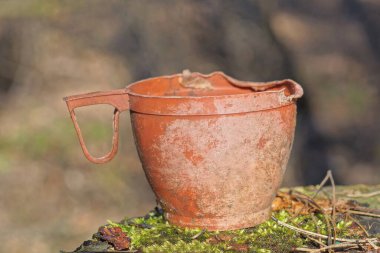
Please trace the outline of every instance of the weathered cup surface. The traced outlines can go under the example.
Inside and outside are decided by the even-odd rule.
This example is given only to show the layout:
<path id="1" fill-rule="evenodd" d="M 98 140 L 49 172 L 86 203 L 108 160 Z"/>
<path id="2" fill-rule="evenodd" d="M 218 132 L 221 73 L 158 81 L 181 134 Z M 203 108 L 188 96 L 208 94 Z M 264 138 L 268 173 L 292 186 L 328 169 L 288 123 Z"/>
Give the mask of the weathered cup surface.
<path id="1" fill-rule="evenodd" d="M 290 80 L 262 83 L 240 82 L 219 72 L 208 75 L 192 74 L 187 76 L 177 75 L 148 79 L 132 84 L 126 88 L 136 146 L 147 178 L 169 222 L 180 226 L 204 228 L 210 230 L 228 230 L 254 226 L 269 218 L 271 203 L 282 181 L 292 146 L 296 121 L 296 99 L 302 96 L 302 87 Z"/>

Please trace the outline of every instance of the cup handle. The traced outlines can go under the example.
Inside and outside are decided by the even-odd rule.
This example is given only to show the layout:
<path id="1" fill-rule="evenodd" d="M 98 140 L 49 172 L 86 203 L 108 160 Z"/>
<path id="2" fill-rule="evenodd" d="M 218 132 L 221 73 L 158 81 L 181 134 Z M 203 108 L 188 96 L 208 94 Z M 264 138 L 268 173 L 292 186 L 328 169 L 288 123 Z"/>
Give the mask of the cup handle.
<path id="1" fill-rule="evenodd" d="M 119 128 L 119 116 L 120 112 L 124 111 L 129 109 L 129 97 L 125 89 L 118 89 L 120 90 L 104 91 L 96 92 L 66 97 L 63 99 L 66 103 L 77 134 L 78 136 L 81 147 L 86 158 L 90 161 L 98 164 L 105 163 L 113 159 L 116 154 L 118 150 Z M 91 155 L 88 150 L 86 146 L 79 126 L 77 122 L 76 116 L 74 110 L 75 108 L 87 106 L 95 104 L 109 104 L 115 107 L 113 118 L 113 127 L 112 148 L 110 152 L 103 156 L 98 158 Z"/>

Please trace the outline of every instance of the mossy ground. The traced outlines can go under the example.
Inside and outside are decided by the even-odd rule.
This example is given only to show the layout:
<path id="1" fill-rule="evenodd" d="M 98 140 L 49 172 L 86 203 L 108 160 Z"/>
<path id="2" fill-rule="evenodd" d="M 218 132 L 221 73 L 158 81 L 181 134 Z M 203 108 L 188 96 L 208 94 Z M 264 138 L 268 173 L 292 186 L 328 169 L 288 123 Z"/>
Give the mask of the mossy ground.
<path id="1" fill-rule="evenodd" d="M 290 249 L 302 246 L 309 243 L 308 240 L 304 240 L 294 231 L 279 225 L 275 221 L 270 220 L 254 228 L 242 229 L 230 231 L 216 232 L 203 231 L 199 229 L 185 229 L 170 225 L 159 212 L 154 211 L 149 213 L 146 217 L 129 219 L 124 220 L 118 223 L 110 222 L 109 226 L 116 226 L 121 228 L 131 239 L 131 250 L 135 250 L 139 249 L 145 252 L 243 252 L 286 252 Z M 322 216 L 316 216 L 316 220 L 311 218 L 311 216 L 303 215 L 293 218 L 285 211 L 275 212 L 273 216 L 280 220 L 309 231 L 317 231 L 317 225 L 321 234 L 327 234 L 327 229 Z M 340 220 L 337 224 L 339 236 L 347 236 L 349 227 L 352 223 Z"/>
<path id="2" fill-rule="evenodd" d="M 111 227 L 119 227 L 130 239 L 131 243 L 128 251 L 133 252 L 219 252 L 271 252 L 275 253 L 286 252 L 290 252 L 296 248 L 318 248 L 315 242 L 291 229 L 281 226 L 274 220 L 269 220 L 255 227 L 229 231 L 218 231 L 212 232 L 199 229 L 190 229 L 177 227 L 169 224 L 164 218 L 161 210 L 157 208 L 143 217 L 128 218 L 118 222 L 109 221 L 106 226 Z M 292 226 L 324 235 L 328 235 L 328 228 L 325 218 L 322 213 L 317 212 L 300 215 L 296 215 L 288 210 L 280 210 L 272 213 L 273 217 Z M 363 234 L 360 228 L 343 214 L 337 214 L 334 226 L 336 229 L 336 236 L 340 238 L 360 238 Z M 96 233 L 91 241 L 88 241 L 76 250 L 77 252 L 106 250 L 113 251 L 112 246 L 103 241 L 103 245 L 100 234 Z M 306 195 L 308 191 L 313 192 L 312 188 L 303 188 Z"/>
<path id="3" fill-rule="evenodd" d="M 120 222 L 114 222 L 110 221 L 106 226 L 119 227 L 127 234 L 131 241 L 130 251 L 155 252 L 231 252 L 274 252 L 287 252 L 296 247 L 308 246 L 313 243 L 307 239 L 301 237 L 294 231 L 279 225 L 274 220 L 270 220 L 256 227 L 229 231 L 218 231 L 214 232 L 204 231 L 200 229 L 190 229 L 177 227 L 169 224 L 163 217 L 161 212 L 154 210 L 144 217 L 125 219 Z M 322 234 L 327 234 L 327 229 L 322 216 L 318 215 L 313 218 L 307 215 L 303 215 L 293 218 L 285 210 L 273 213 L 274 217 L 279 220 L 310 231 L 318 231 Z M 340 219 L 337 223 L 338 233 L 339 236 L 348 236 L 351 223 Z M 89 247 L 82 246 L 77 252 L 93 250 L 93 245 L 88 243 Z M 99 234 L 94 234 L 93 242 L 99 242 Z M 100 246 L 96 243 L 96 247 Z"/>

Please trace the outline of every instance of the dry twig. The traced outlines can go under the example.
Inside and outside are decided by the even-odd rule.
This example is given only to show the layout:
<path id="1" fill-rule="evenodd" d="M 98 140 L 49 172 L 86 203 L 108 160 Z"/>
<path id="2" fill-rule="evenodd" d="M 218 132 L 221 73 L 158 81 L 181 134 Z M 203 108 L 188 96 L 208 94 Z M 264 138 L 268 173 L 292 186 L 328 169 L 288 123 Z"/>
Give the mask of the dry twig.
<path id="1" fill-rule="evenodd" d="M 272 219 L 278 223 L 280 225 L 288 228 L 294 231 L 298 232 L 302 234 L 311 236 L 324 239 L 328 239 L 328 236 L 313 232 L 302 229 L 291 225 L 281 221 L 276 218 L 272 216 Z M 338 238 L 336 237 L 332 239 L 336 240 L 335 241 L 360 244 L 364 244 L 368 243 L 368 239 L 369 240 L 374 243 L 378 243 L 379 242 L 378 238 L 355 239 L 342 238 Z"/>
<path id="2" fill-rule="evenodd" d="M 316 243 L 321 247 L 319 248 L 327 246 L 328 245 L 324 244 L 321 240 L 321 238 L 318 238 L 318 240 L 310 236 L 306 235 L 305 235 L 308 239 Z"/>
<path id="3" fill-rule="evenodd" d="M 296 248 L 295 251 L 304 252 L 314 252 L 312 253 L 322 252 L 328 250 L 340 248 L 338 249 L 356 248 L 360 246 L 358 244 L 348 243 L 342 243 L 340 244 L 335 244 L 323 247 L 323 248 L 318 249 L 300 248 Z"/>
<path id="4" fill-rule="evenodd" d="M 314 202 L 314 199 L 319 193 L 323 188 L 323 186 L 328 182 L 326 181 L 330 180 L 332 187 L 332 214 L 331 223 L 330 223 L 328 218 L 323 209 L 319 208 L 324 216 L 328 227 L 328 237 L 327 241 L 329 246 L 335 242 L 332 242 L 332 238 L 336 238 L 336 228 L 335 224 L 336 218 L 336 194 L 335 183 L 332 174 L 331 170 L 328 170 L 326 176 L 318 186 L 317 190 L 309 200 L 310 202 Z M 304 205 L 298 213 L 297 211 L 297 215 L 302 212 L 305 206 Z M 331 233 L 331 227 L 333 231 L 333 236 Z"/>
<path id="5" fill-rule="evenodd" d="M 373 217 L 380 218 L 380 214 L 376 214 L 372 213 L 359 211 L 349 209 L 345 211 L 348 213 L 354 214 L 358 215 L 367 216 Z"/>
<path id="6" fill-rule="evenodd" d="M 205 231 L 203 228 L 199 233 L 196 234 L 192 237 L 190 238 L 194 240 L 195 239 L 202 235 Z"/>
<path id="7" fill-rule="evenodd" d="M 373 191 L 375 192 L 364 193 L 360 193 L 348 194 L 345 196 L 352 198 L 368 198 L 373 197 L 377 195 L 380 195 L 380 191 Z"/>

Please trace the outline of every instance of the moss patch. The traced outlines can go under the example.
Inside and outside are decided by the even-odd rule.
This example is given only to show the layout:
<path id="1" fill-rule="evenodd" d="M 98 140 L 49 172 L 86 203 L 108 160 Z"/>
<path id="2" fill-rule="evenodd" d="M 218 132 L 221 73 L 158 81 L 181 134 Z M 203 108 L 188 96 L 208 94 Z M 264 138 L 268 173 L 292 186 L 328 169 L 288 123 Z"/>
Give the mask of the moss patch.
<path id="1" fill-rule="evenodd" d="M 288 252 L 293 248 L 305 246 L 312 246 L 313 242 L 301 237 L 294 231 L 279 225 L 274 221 L 270 220 L 256 227 L 229 231 L 219 231 L 211 232 L 198 229 L 190 229 L 177 227 L 169 224 L 164 218 L 160 210 L 156 209 L 144 217 L 125 219 L 119 222 L 115 222 L 109 221 L 108 227 L 119 227 L 131 240 L 131 244 L 130 251 L 138 250 L 144 252 L 232 252 Z M 279 220 L 310 231 L 318 231 L 322 234 L 327 234 L 327 229 L 322 216 L 317 215 L 313 218 L 309 215 L 303 215 L 293 218 L 287 211 L 280 211 L 272 214 Z M 337 222 L 338 236 L 348 236 L 352 223 L 340 219 Z M 101 240 L 99 233 L 93 235 L 93 242 L 98 245 Z M 76 252 L 88 251 L 90 249 L 82 245 Z"/>

